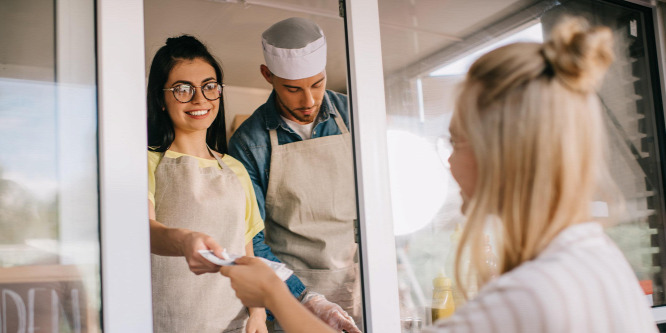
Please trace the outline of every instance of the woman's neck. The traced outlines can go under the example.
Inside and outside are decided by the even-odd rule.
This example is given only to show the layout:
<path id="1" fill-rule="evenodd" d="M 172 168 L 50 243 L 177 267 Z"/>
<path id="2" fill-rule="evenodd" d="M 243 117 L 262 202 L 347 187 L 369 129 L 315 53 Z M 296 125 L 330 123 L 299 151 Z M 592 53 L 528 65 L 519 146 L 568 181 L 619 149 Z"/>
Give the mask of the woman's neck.
<path id="1" fill-rule="evenodd" d="M 206 131 L 201 131 L 186 133 L 176 131 L 174 140 L 169 149 L 170 150 L 176 152 L 207 159 L 211 159 L 213 158 L 208 151 L 206 141 Z"/>

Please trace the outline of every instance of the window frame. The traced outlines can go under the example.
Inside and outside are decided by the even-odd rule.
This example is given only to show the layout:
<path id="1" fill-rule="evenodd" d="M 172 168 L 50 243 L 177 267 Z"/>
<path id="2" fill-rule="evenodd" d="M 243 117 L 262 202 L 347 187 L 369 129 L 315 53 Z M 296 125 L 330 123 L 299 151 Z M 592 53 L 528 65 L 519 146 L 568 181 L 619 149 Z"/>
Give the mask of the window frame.
<path id="1" fill-rule="evenodd" d="M 99 128 L 98 136 L 100 199 L 100 222 L 103 331 L 108 332 L 152 332 L 152 306 L 150 246 L 147 199 L 147 144 L 144 41 L 143 0 L 98 0 L 96 4 Z"/>
<path id="2" fill-rule="evenodd" d="M 98 83 L 99 101 L 99 138 L 100 225 L 102 280 L 102 309 L 104 330 L 111 332 L 119 331 L 152 332 L 152 304 L 150 274 L 150 244 L 148 226 L 146 158 L 145 145 L 135 144 L 146 141 L 145 76 L 143 25 L 143 2 L 139 0 L 97 0 L 96 5 Z M 367 332 L 400 332 L 397 270 L 391 211 L 386 134 L 386 113 L 377 0 L 343 1 L 347 39 L 349 94 L 352 110 L 352 127 L 357 187 L 361 263 L 363 275 L 364 314 Z M 666 4 L 659 2 L 626 0 L 622 2 L 648 7 L 652 12 L 657 50 L 661 96 L 666 95 L 664 66 L 666 50 L 663 41 L 666 36 L 665 27 Z M 666 306 L 652 308 L 656 323 L 666 323 Z M 123 91 L 124 99 L 115 98 L 119 91 Z"/>
<path id="3" fill-rule="evenodd" d="M 400 332 L 400 321 L 395 240 L 393 229 L 389 182 L 386 128 L 386 115 L 383 72 L 380 37 L 378 4 L 377 0 L 352 1 L 345 1 L 345 27 L 347 38 L 349 99 L 352 111 L 352 130 L 356 173 L 360 247 L 362 274 L 362 283 L 366 332 Z"/>

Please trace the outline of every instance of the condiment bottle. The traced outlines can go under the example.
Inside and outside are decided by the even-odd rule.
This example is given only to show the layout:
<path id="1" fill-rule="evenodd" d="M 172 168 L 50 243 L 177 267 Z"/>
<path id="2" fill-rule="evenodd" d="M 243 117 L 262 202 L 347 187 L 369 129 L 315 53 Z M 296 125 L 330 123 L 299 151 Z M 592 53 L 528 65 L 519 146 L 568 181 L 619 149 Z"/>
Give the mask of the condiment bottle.
<path id="1" fill-rule="evenodd" d="M 443 272 L 440 272 L 437 277 L 433 281 L 433 290 L 432 305 L 431 309 L 432 313 L 432 321 L 433 323 L 440 319 L 449 317 L 455 312 L 455 306 L 453 296 L 451 279 L 447 277 Z"/>

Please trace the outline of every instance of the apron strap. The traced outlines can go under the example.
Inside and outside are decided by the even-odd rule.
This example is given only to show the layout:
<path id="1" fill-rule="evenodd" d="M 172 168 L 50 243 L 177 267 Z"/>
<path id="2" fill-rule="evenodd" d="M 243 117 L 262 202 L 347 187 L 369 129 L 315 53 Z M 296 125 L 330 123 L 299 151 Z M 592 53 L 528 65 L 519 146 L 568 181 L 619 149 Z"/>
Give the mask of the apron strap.
<path id="1" fill-rule="evenodd" d="M 271 147 L 275 147 L 279 146 L 278 140 L 277 133 L 276 129 L 273 129 L 269 130 L 270 141 L 271 143 Z"/>
<path id="2" fill-rule="evenodd" d="M 227 164 L 223 162 L 221 158 L 210 149 L 208 145 L 207 144 L 207 148 L 211 156 L 212 156 L 215 158 L 222 169 L 230 169 Z"/>
<path id="3" fill-rule="evenodd" d="M 157 165 L 159 165 L 162 160 L 166 154 L 166 151 L 162 152 L 159 152 L 159 158 L 156 164 Z"/>
<path id="4" fill-rule="evenodd" d="M 333 118 L 335 118 L 335 121 L 338 127 L 341 132 L 341 134 L 345 134 L 349 132 L 342 118 L 342 116 L 338 111 L 336 106 L 332 103 L 331 104 L 333 105 L 334 113 L 337 115 Z"/>

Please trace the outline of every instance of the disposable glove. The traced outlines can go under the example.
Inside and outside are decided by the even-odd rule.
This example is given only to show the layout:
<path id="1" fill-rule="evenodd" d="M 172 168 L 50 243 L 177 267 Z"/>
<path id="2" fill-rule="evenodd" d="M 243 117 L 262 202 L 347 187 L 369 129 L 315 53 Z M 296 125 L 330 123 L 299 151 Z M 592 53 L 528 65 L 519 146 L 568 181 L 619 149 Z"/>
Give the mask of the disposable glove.
<path id="1" fill-rule="evenodd" d="M 344 330 L 349 333 L 362 333 L 355 324 L 353 318 L 337 304 L 328 301 L 323 295 L 308 291 L 301 303 L 309 310 L 328 325 L 337 330 Z"/>

